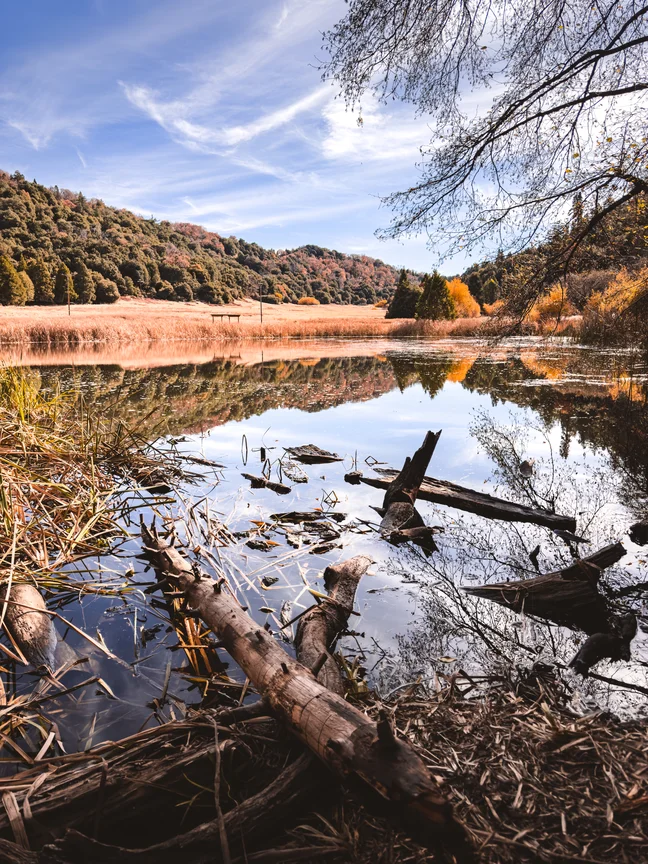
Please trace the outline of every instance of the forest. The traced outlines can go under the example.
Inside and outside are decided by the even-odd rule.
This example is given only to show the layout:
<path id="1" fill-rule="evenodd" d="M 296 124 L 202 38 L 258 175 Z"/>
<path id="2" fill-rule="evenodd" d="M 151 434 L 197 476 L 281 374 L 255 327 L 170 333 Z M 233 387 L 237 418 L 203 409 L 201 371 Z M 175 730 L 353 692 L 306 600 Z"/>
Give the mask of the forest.
<path id="1" fill-rule="evenodd" d="M 376 259 L 361 255 L 349 255 L 310 244 L 294 250 L 270 250 L 234 237 L 224 237 L 193 224 L 147 219 L 59 187 L 49 188 L 27 180 L 18 172 L 10 175 L 0 170 L 0 305 L 42 304 L 75 302 L 86 303 L 111 303 L 124 296 L 183 301 L 197 300 L 218 304 L 250 296 L 271 303 L 291 302 L 372 304 L 391 296 L 400 271 Z"/>

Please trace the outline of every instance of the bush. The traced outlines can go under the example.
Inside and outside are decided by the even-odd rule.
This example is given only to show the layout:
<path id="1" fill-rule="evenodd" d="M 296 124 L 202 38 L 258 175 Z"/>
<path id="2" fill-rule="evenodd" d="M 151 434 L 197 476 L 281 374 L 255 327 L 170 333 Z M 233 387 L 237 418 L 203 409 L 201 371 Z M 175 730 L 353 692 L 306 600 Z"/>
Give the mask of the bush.
<path id="1" fill-rule="evenodd" d="M 320 305 L 320 301 L 314 297 L 307 296 L 301 297 L 298 301 L 298 305 Z"/>
<path id="2" fill-rule="evenodd" d="M 621 343 L 638 338 L 645 340 L 646 336 L 645 311 L 645 299 L 648 295 L 648 266 L 637 273 L 631 274 L 625 269 L 621 270 L 604 291 L 594 293 L 588 301 L 583 311 L 582 337 L 584 341 L 592 341 Z"/>
<path id="3" fill-rule="evenodd" d="M 383 298 L 374 304 L 374 308 L 379 309 L 385 308 L 389 305 L 387 299 Z"/>
<path id="4" fill-rule="evenodd" d="M 539 322 L 558 321 L 562 318 L 577 313 L 575 307 L 571 304 L 567 298 L 566 292 L 560 285 L 556 285 L 550 289 L 549 293 L 542 296 L 535 302 L 528 315 L 529 320 Z"/>
<path id="5" fill-rule="evenodd" d="M 480 305 L 472 295 L 468 286 L 456 276 L 448 282 L 448 289 L 452 298 L 457 316 L 463 318 L 468 318 L 479 317 L 481 313 Z"/>
<path id="6" fill-rule="evenodd" d="M 504 306 L 505 305 L 503 300 L 497 300 L 492 303 L 485 303 L 483 306 L 484 313 L 488 316 L 495 316 L 500 313 Z"/>
<path id="7" fill-rule="evenodd" d="M 95 285 L 96 297 L 95 302 L 101 304 L 118 302 L 120 295 L 116 283 L 98 274 L 95 277 Z"/>

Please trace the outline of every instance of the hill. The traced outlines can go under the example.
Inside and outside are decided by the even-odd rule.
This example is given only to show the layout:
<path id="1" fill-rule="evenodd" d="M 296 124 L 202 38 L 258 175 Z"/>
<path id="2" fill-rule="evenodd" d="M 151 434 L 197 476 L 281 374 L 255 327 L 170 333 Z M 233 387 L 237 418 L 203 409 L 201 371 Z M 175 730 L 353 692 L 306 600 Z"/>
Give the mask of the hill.
<path id="1" fill-rule="evenodd" d="M 269 250 L 235 237 L 223 237 L 197 225 L 142 218 L 129 211 L 108 206 L 102 200 L 84 198 L 83 194 L 27 181 L 21 174 L 0 174 L 0 303 L 65 302 L 68 283 L 81 302 L 113 302 L 123 295 L 183 301 L 195 299 L 218 304 L 245 297 L 258 298 L 261 291 L 266 302 L 294 302 L 309 297 L 322 303 L 371 304 L 392 295 L 400 271 L 376 259 L 361 255 L 349 255 L 313 245 L 282 251 Z M 12 270 L 16 269 L 20 278 L 17 282 Z"/>

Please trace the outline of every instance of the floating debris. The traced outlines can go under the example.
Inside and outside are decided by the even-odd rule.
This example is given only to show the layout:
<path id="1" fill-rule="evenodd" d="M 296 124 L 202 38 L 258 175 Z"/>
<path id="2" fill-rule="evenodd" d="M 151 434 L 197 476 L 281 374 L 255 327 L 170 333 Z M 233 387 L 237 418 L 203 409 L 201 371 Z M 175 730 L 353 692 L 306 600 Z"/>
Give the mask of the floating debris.
<path id="1" fill-rule="evenodd" d="M 297 460 L 305 464 L 323 464 L 344 461 L 338 454 L 330 452 L 318 447 L 317 445 L 310 444 L 296 447 L 288 447 L 284 449 L 289 453 Z"/>

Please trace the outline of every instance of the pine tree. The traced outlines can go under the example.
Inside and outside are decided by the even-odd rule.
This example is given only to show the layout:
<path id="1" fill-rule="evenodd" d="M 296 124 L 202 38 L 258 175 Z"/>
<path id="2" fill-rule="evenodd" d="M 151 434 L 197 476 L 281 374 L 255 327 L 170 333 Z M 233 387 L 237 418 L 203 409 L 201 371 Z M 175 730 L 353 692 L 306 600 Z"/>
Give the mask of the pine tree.
<path id="1" fill-rule="evenodd" d="M 34 285 L 26 270 L 22 270 L 18 269 L 18 275 L 23 283 L 25 292 L 25 299 L 26 303 L 32 303 L 34 300 L 35 290 Z"/>
<path id="2" fill-rule="evenodd" d="M 26 301 L 26 293 L 25 286 L 18 273 L 11 259 L 6 256 L 0 256 L 0 305 L 24 305 Z"/>
<path id="3" fill-rule="evenodd" d="M 386 319 L 401 318 L 414 318 L 416 314 L 417 304 L 421 295 L 421 289 L 416 285 L 410 283 L 405 270 L 403 269 L 400 274 L 399 280 L 394 294 L 388 308 Z"/>
<path id="4" fill-rule="evenodd" d="M 483 291 L 484 303 L 492 304 L 498 299 L 500 291 L 500 287 L 498 283 L 495 279 L 491 278 L 483 285 Z"/>
<path id="5" fill-rule="evenodd" d="M 78 298 L 74 285 L 71 273 L 66 264 L 62 262 L 59 267 L 55 278 L 54 293 L 55 303 L 62 305 L 67 305 L 68 301 L 75 302 Z"/>
<path id="6" fill-rule="evenodd" d="M 73 280 L 74 288 L 78 296 L 79 302 L 85 304 L 91 304 L 95 302 L 96 297 L 94 281 L 86 265 L 80 260 L 76 266 L 76 271 Z"/>
<path id="7" fill-rule="evenodd" d="M 467 282 L 470 292 L 476 301 L 483 307 L 484 298 L 481 280 L 478 273 L 474 272 L 469 275 Z"/>
<path id="8" fill-rule="evenodd" d="M 49 267 L 41 258 L 27 263 L 27 272 L 34 286 L 34 302 L 38 305 L 48 305 L 54 302 L 54 298 L 53 281 Z"/>
<path id="9" fill-rule="evenodd" d="M 422 281 L 422 294 L 417 304 L 416 315 L 418 319 L 436 320 L 456 318 L 456 312 L 453 300 L 449 291 L 447 281 L 435 270 L 432 275 L 425 275 Z"/>

